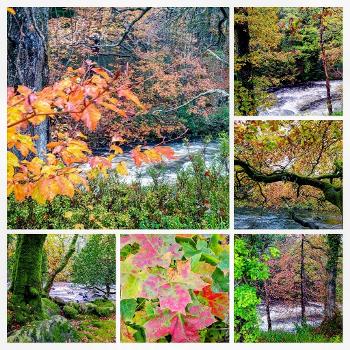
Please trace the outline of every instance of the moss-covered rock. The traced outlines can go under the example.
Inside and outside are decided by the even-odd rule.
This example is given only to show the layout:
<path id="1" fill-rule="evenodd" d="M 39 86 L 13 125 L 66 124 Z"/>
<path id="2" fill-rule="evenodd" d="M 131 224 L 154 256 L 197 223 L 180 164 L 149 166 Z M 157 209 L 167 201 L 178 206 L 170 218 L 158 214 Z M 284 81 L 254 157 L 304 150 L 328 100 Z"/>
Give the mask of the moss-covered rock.
<path id="1" fill-rule="evenodd" d="M 99 307 L 109 307 L 114 309 L 115 311 L 116 306 L 115 302 L 110 300 L 104 299 L 97 299 L 93 301 L 94 304 Z"/>
<path id="2" fill-rule="evenodd" d="M 65 316 L 70 319 L 76 319 L 79 313 L 75 308 L 68 305 L 67 305 L 63 307 L 63 311 Z"/>
<path id="3" fill-rule="evenodd" d="M 50 317 L 55 315 L 59 315 L 61 312 L 61 310 L 59 306 L 53 301 L 47 298 L 42 298 L 42 304 L 44 315 L 44 316 L 49 318 Z"/>
<path id="4" fill-rule="evenodd" d="M 97 315 L 101 317 L 107 317 L 111 315 L 114 311 L 114 309 L 115 308 L 106 306 L 106 307 L 101 306 L 97 306 L 96 310 L 95 310 Z"/>
<path id="5" fill-rule="evenodd" d="M 71 301 L 66 304 L 67 305 L 69 306 L 72 307 L 78 311 L 79 311 L 79 303 L 72 301 Z"/>
<path id="6" fill-rule="evenodd" d="M 93 303 L 85 303 L 86 311 L 86 313 L 94 313 L 97 307 L 98 306 Z"/>
<path id="7" fill-rule="evenodd" d="M 71 325 L 68 320 L 61 316 L 56 315 L 49 319 L 42 321 L 35 321 L 25 326 L 11 334 L 7 339 L 9 343 L 57 343 L 78 342 L 79 338 L 77 333 Z"/>

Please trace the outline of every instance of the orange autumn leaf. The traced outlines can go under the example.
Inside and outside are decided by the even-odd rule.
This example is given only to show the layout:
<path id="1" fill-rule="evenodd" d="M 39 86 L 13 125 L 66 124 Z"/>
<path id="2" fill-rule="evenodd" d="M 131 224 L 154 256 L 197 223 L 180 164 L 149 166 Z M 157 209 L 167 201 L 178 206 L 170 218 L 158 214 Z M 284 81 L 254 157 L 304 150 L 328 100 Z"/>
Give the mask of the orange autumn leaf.
<path id="1" fill-rule="evenodd" d="M 86 107 L 82 113 L 81 120 L 84 121 L 86 126 L 91 130 L 95 130 L 99 121 L 101 117 L 101 113 L 100 112 L 95 105 L 95 104 L 92 103 Z"/>

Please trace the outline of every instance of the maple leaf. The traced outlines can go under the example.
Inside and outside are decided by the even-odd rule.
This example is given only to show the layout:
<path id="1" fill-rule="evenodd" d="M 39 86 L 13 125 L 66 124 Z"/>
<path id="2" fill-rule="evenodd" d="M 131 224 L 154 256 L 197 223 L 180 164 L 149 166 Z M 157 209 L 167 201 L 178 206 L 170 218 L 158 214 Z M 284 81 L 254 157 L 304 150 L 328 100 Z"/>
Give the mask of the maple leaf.
<path id="1" fill-rule="evenodd" d="M 81 120 L 84 121 L 86 126 L 91 130 L 95 130 L 99 121 L 101 117 L 101 113 L 93 103 L 92 103 L 86 107 L 82 113 Z"/>
<path id="2" fill-rule="evenodd" d="M 132 101 L 135 104 L 141 109 L 143 110 L 145 109 L 143 105 L 135 94 L 132 93 L 131 90 L 127 89 L 121 89 L 123 90 L 119 90 L 119 96 L 124 97 L 128 100 Z"/>
<path id="3" fill-rule="evenodd" d="M 121 342 L 124 343 L 134 343 L 135 341 L 134 337 L 133 336 L 136 332 L 136 330 L 127 325 L 122 319 L 120 325 Z"/>
<path id="4" fill-rule="evenodd" d="M 175 154 L 174 150 L 171 147 L 167 146 L 158 146 L 154 147 L 154 150 L 164 156 L 169 159 L 173 159 L 175 158 L 174 154 Z"/>
<path id="5" fill-rule="evenodd" d="M 137 267 L 141 268 L 155 266 L 159 266 L 164 268 L 168 268 L 172 260 L 176 260 L 180 259 L 183 255 L 182 251 L 180 251 L 181 247 L 178 243 L 175 242 L 175 237 L 171 235 L 150 235 L 141 234 L 129 236 L 128 243 L 132 243 L 135 242 L 139 244 L 140 250 L 133 257 L 133 262 Z"/>
<path id="6" fill-rule="evenodd" d="M 126 176 L 128 175 L 128 170 L 125 162 L 123 161 L 119 163 L 116 166 L 116 170 L 119 175 Z"/>
<path id="7" fill-rule="evenodd" d="M 146 322 L 144 326 L 147 342 L 154 342 L 167 335 L 171 335 L 171 342 L 181 343 L 186 342 L 199 342 L 199 335 L 198 331 L 207 327 L 216 322 L 216 318 L 212 315 L 209 307 L 201 305 L 193 305 L 188 308 L 188 312 L 184 315 L 166 310 L 158 310 L 156 317 Z"/>
<path id="8" fill-rule="evenodd" d="M 223 320 L 228 316 L 229 306 L 229 298 L 228 293 L 223 292 L 215 293 L 212 290 L 210 285 L 206 285 L 202 290 L 202 291 L 195 293 L 207 300 L 208 304 L 208 305 L 211 309 L 212 314 Z"/>

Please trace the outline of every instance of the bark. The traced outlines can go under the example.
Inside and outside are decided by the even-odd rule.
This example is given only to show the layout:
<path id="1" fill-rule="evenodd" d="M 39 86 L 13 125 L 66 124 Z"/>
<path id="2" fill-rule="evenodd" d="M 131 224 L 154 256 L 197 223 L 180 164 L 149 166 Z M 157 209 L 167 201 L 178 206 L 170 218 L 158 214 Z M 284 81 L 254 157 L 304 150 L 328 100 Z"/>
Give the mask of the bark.
<path id="1" fill-rule="evenodd" d="M 332 320 L 337 315 L 336 299 L 336 295 L 337 279 L 338 270 L 339 256 L 341 252 L 341 245 L 342 239 L 341 235 L 335 234 L 329 234 L 326 239 L 327 241 L 327 254 L 328 258 L 326 268 L 327 273 L 326 292 L 326 297 L 325 310 L 324 321 Z"/>
<path id="2" fill-rule="evenodd" d="M 328 69 L 328 62 L 326 53 L 325 49 L 324 38 L 325 25 L 324 24 L 325 10 L 327 9 L 323 8 L 322 8 L 320 16 L 320 26 L 319 31 L 320 43 L 321 55 L 322 63 L 326 81 L 327 101 L 327 107 L 329 116 L 333 114 L 332 102 L 330 86 L 330 81 Z"/>
<path id="3" fill-rule="evenodd" d="M 270 299 L 268 283 L 267 281 L 264 281 L 265 300 L 266 307 L 266 311 L 268 327 L 268 331 L 271 331 L 272 329 L 272 324 L 270 312 Z"/>
<path id="4" fill-rule="evenodd" d="M 74 253 L 76 249 L 76 243 L 79 236 L 80 235 L 76 234 L 73 237 L 68 249 L 68 250 L 64 256 L 62 257 L 60 262 L 58 266 L 54 271 L 49 274 L 47 281 L 44 287 L 44 293 L 48 295 L 50 291 L 56 277 L 59 273 L 63 271 L 63 270 L 67 265 L 70 259 Z"/>
<path id="5" fill-rule="evenodd" d="M 262 173 L 250 165 L 246 162 L 235 158 L 235 165 L 241 167 L 248 177 L 254 181 L 258 182 L 267 183 L 272 183 L 280 181 L 285 181 L 292 182 L 296 184 L 301 186 L 306 185 L 319 189 L 323 192 L 325 199 L 332 204 L 338 207 L 341 212 L 342 212 L 343 199 L 342 194 L 342 186 L 336 186 L 327 181 L 334 178 L 341 178 L 343 173 L 338 173 L 326 175 L 318 176 L 319 177 L 304 176 L 289 172 L 286 171 L 276 172 L 270 174 L 266 174 Z"/>
<path id="6" fill-rule="evenodd" d="M 245 96 L 250 100 L 251 105 L 251 109 L 248 114 L 245 106 L 241 110 L 240 106 L 236 107 L 244 114 L 255 115 L 258 113 L 257 112 L 254 100 L 254 88 L 252 80 L 253 72 L 253 68 L 251 63 L 248 57 L 250 53 L 250 36 L 248 20 L 247 21 L 248 13 L 248 9 L 244 7 L 240 8 L 234 8 L 235 15 L 243 16 L 247 19 L 235 22 L 235 34 L 236 56 L 241 65 L 240 69 L 236 73 L 237 80 L 248 95 L 249 96 Z"/>
<path id="7" fill-rule="evenodd" d="M 7 25 L 8 25 L 7 46 L 8 50 L 7 59 L 7 80 L 8 86 L 16 87 L 19 85 L 24 85 L 36 91 L 40 90 L 48 84 L 48 58 L 47 53 L 48 31 L 48 23 L 49 9 L 41 7 L 17 7 L 15 15 L 8 14 Z M 49 120 L 48 118 L 38 126 L 30 126 L 29 131 L 32 136 L 37 135 L 40 136 L 35 142 L 39 157 L 44 159 L 46 151 L 46 146 L 49 136 Z"/>
<path id="8" fill-rule="evenodd" d="M 16 258 L 14 269 L 13 293 L 11 299 L 11 303 L 13 307 L 14 315 L 14 319 L 18 324 L 23 324 L 36 319 L 43 319 L 43 314 L 41 301 L 42 291 L 42 269 L 43 247 L 46 238 L 46 234 L 24 234 L 18 236 L 19 243 L 17 247 Z"/>
<path id="9" fill-rule="evenodd" d="M 304 324 L 306 323 L 305 304 L 306 304 L 305 295 L 305 252 L 304 250 L 305 236 L 303 233 L 301 236 L 301 248 L 300 269 L 300 293 L 301 313 L 301 323 Z"/>

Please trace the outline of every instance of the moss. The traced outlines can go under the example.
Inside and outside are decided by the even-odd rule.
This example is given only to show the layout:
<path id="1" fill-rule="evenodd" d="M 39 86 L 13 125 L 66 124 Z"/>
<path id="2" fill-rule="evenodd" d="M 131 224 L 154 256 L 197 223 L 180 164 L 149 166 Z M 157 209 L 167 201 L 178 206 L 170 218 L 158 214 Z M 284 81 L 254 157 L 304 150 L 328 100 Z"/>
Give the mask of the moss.
<path id="1" fill-rule="evenodd" d="M 77 310 L 78 312 L 79 310 L 79 303 L 72 301 L 71 301 L 67 303 L 67 306 L 69 306 Z"/>
<path id="2" fill-rule="evenodd" d="M 68 305 L 66 305 L 65 307 L 64 305 L 63 311 L 65 316 L 70 319 L 76 319 L 78 315 L 79 311 L 74 308 Z"/>
<path id="3" fill-rule="evenodd" d="M 98 306 L 96 309 L 96 314 L 99 316 L 103 317 L 107 317 L 109 316 L 114 312 L 114 308 L 112 307 L 103 307 Z"/>
<path id="4" fill-rule="evenodd" d="M 78 342 L 79 338 L 78 334 L 72 326 L 69 321 L 61 316 L 56 315 L 50 319 L 42 321 L 35 321 L 25 326 L 11 334 L 7 339 L 9 343 L 59 343 Z"/>
<path id="5" fill-rule="evenodd" d="M 74 321 L 76 322 L 76 329 L 81 341 L 84 342 L 91 342 L 108 343 L 115 342 L 116 330 L 116 322 L 114 318 L 103 320 L 94 315 L 83 315 L 85 316 L 80 316 L 79 321 Z"/>
<path id="6" fill-rule="evenodd" d="M 115 309 L 115 302 L 114 302 L 110 300 L 102 299 L 97 299 L 93 301 L 93 305 L 94 304 L 99 307 L 109 307 Z"/>
<path id="7" fill-rule="evenodd" d="M 59 315 L 61 312 L 61 310 L 59 306 L 53 301 L 47 298 L 42 298 L 42 302 L 43 312 L 45 317 L 50 317 L 54 315 Z"/>
<path id="8" fill-rule="evenodd" d="M 93 303 L 85 303 L 86 314 L 87 313 L 94 313 L 97 307 L 98 306 Z"/>

